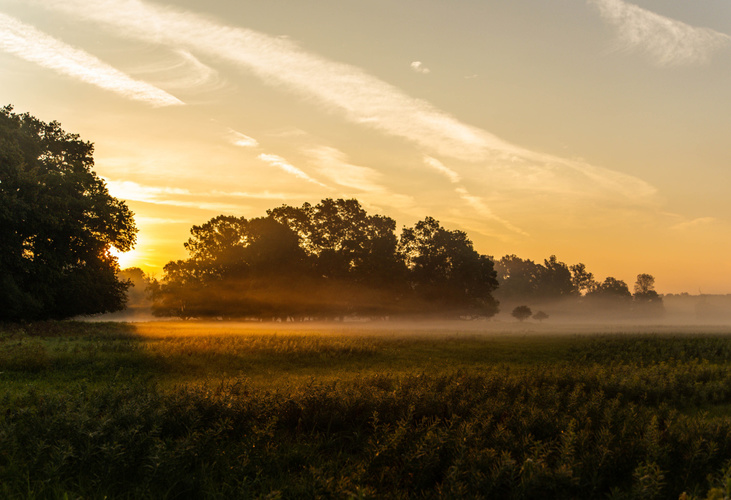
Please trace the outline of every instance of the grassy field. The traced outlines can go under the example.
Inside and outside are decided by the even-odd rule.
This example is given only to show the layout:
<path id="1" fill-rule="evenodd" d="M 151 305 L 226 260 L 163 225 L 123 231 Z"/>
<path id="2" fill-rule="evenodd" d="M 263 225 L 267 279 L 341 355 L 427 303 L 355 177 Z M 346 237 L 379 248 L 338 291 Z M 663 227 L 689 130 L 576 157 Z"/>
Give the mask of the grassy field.
<path id="1" fill-rule="evenodd" d="M 673 332 L 594 333 L 576 328 L 550 332 L 539 325 L 498 329 L 489 324 L 317 325 L 202 323 L 100 323 L 60 322 L 0 326 L 0 498 L 650 498 L 725 498 L 731 493 L 731 333 L 722 329 L 705 333 Z"/>

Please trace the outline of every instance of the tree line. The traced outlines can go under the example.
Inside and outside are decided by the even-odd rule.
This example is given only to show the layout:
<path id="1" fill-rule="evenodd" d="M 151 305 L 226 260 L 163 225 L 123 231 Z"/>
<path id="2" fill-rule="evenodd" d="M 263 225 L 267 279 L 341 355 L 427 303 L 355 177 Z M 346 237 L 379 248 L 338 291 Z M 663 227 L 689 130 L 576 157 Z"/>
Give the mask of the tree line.
<path id="1" fill-rule="evenodd" d="M 188 317 L 211 316 L 285 318 L 333 318 L 353 315 L 370 317 L 404 315 L 493 316 L 499 308 L 491 293 L 498 287 L 493 261 L 474 250 L 472 243 L 463 231 L 445 229 L 435 218 L 427 217 L 396 236 L 394 219 L 380 215 L 369 215 L 356 199 L 326 199 L 315 205 L 306 203 L 299 207 L 285 205 L 268 210 L 265 217 L 249 219 L 243 217 L 219 216 L 191 229 L 191 237 L 184 245 L 190 257 L 166 264 L 162 278 L 151 283 L 155 314 Z"/>
<path id="2" fill-rule="evenodd" d="M 500 286 L 497 294 L 502 300 L 543 302 L 561 299 L 583 297 L 585 303 L 603 305 L 610 308 L 626 306 L 632 304 L 635 309 L 656 310 L 662 308 L 662 298 L 654 289 L 655 279 L 652 275 L 644 273 L 638 275 L 631 292 L 626 282 L 610 276 L 601 281 L 595 280 L 593 273 L 587 271 L 586 266 L 582 263 L 569 266 L 552 255 L 541 264 L 512 255 L 506 255 L 495 263 L 496 270 Z"/>
<path id="3" fill-rule="evenodd" d="M 499 312 L 499 302 L 542 302 L 569 299 L 612 310 L 657 313 L 662 310 L 662 299 L 654 289 L 654 278 L 647 274 L 638 275 L 633 295 L 625 282 L 609 277 L 599 283 L 582 263 L 568 266 L 552 255 L 541 264 L 512 255 L 497 259 L 477 252 L 464 231 L 445 229 L 435 218 L 427 217 L 396 235 L 394 219 L 380 215 L 369 215 L 356 199 L 326 199 L 315 205 L 306 203 L 299 207 L 286 205 L 268 210 L 265 217 L 249 219 L 243 217 L 219 216 L 191 229 L 191 238 L 184 244 L 190 257 L 166 264 L 162 279 L 152 281 L 153 313 L 164 316 L 303 319 L 308 318 L 422 316 L 464 317 L 490 317 Z"/>
<path id="4" fill-rule="evenodd" d="M 396 221 L 384 215 L 369 215 L 356 199 L 326 199 L 315 205 L 282 206 L 268 210 L 265 217 L 250 218 L 221 215 L 193 228 L 185 245 L 189 258 L 168 263 L 160 280 L 148 280 L 154 313 L 165 317 L 312 318 L 410 316 L 489 317 L 499 312 L 499 301 L 538 301 L 576 297 L 621 308 L 643 304 L 662 308 L 651 275 L 639 275 L 633 295 L 624 282 L 610 277 L 598 283 L 582 263 L 569 266 L 552 256 L 541 264 L 512 255 L 498 259 L 478 253 L 464 231 L 446 229 L 430 216 L 396 234 Z M 60 318 L 121 310 L 129 298 L 139 303 L 140 290 L 128 294 L 132 276 L 138 282 L 142 271 L 122 274 L 111 249 L 128 250 L 134 246 L 137 230 L 128 205 L 110 195 L 103 181 L 93 171 L 93 145 L 65 132 L 57 122 L 45 123 L 28 114 L 17 114 L 8 106 L 0 110 L 0 321 Z"/>

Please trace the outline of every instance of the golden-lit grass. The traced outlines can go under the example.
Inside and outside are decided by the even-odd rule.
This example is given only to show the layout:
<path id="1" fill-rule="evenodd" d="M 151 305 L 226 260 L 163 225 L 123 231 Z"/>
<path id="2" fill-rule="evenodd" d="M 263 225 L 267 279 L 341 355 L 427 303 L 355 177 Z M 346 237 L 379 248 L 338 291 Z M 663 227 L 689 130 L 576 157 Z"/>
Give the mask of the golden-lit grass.
<path id="1" fill-rule="evenodd" d="M 478 330 L 473 327 L 461 331 L 458 323 L 439 325 L 339 324 L 289 324 L 202 322 L 151 322 L 134 324 L 134 333 L 139 340 L 140 355 L 153 360 L 161 368 L 156 379 L 165 386 L 180 384 L 209 384 L 234 379 L 244 379 L 250 384 L 271 389 L 279 389 L 317 382 L 336 382 L 377 375 L 396 376 L 415 373 L 445 373 L 460 370 L 485 369 L 500 363 L 519 364 L 546 361 L 560 361 L 562 350 L 583 340 L 575 335 L 549 336 L 525 332 L 515 335 L 511 332 Z"/>
<path id="2" fill-rule="evenodd" d="M 486 370 L 502 364 L 521 365 L 565 360 L 569 349 L 589 341 L 590 337 L 574 334 L 550 335 L 518 325 L 497 329 L 485 322 L 427 323 L 279 323 L 181 322 L 162 321 L 133 323 L 46 323 L 5 331 L 5 338 L 18 342 L 5 342 L 5 367 L 26 366 L 23 376 L 15 378 L 20 384 L 61 385 L 71 380 L 83 379 L 92 384 L 103 383 L 110 375 L 154 381 L 160 387 L 170 389 L 182 385 L 208 386 L 238 380 L 257 387 L 273 390 L 285 390 L 314 382 L 342 382 L 370 376 L 451 373 L 458 370 Z M 29 367 L 55 372 L 54 377 L 31 377 Z"/>
<path id="3" fill-rule="evenodd" d="M 132 324 L 51 322 L 25 325 L 0 325 L 0 498 L 350 498 L 676 498 L 686 490 L 691 498 L 720 498 L 731 494 L 731 418 L 727 417 L 731 398 L 731 336 L 725 333 L 599 334 L 576 330 L 555 335 L 539 326 L 480 323 L 360 324 L 278 324 L 166 322 Z"/>

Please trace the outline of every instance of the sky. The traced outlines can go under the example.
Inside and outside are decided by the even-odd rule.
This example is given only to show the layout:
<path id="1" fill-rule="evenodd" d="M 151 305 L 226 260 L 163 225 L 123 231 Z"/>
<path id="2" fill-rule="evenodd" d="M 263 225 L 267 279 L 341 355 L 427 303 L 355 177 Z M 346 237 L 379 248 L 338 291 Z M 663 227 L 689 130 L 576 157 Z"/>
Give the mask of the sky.
<path id="1" fill-rule="evenodd" d="M 328 198 L 357 198 L 369 213 L 392 216 L 399 229 L 431 215 L 447 228 L 466 231 L 478 252 L 499 258 L 510 253 L 540 262 L 552 255 L 569 264 L 583 262 L 599 281 L 610 275 L 632 286 L 638 273 L 653 274 L 659 293 L 731 293 L 731 7 L 729 0 L 543 0 L 459 0 L 318 0 L 311 3 L 291 0 L 206 0 L 0 0 L 0 104 L 51 121 L 95 144 L 95 170 L 115 197 L 127 200 L 139 228 L 137 247 L 120 258 L 121 267 L 138 266 L 159 278 L 166 262 L 187 257 L 183 247 L 191 227 L 220 214 L 255 218 L 282 204 L 298 206 Z"/>

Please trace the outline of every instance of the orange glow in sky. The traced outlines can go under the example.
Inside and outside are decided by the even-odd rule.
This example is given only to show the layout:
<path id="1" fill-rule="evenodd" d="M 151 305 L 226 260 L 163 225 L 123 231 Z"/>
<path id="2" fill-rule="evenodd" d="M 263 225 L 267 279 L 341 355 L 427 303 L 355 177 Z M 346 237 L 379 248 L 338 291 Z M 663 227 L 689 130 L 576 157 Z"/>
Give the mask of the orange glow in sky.
<path id="1" fill-rule="evenodd" d="M 479 252 L 499 258 L 509 253 L 539 261 L 553 254 L 568 264 L 583 262 L 599 281 L 610 275 L 632 284 L 638 273 L 654 274 L 659 292 L 731 293 L 731 198 L 727 193 L 731 178 L 731 3 L 725 0 L 703 2 L 598 0 L 561 2 L 403 1 L 250 2 L 169 0 L 0 0 L 0 87 L 6 102 L 45 121 L 58 120 L 65 129 L 95 144 L 96 173 L 106 180 L 110 193 L 130 204 L 140 231 L 136 249 L 118 256 L 122 267 L 138 266 L 159 277 L 166 262 L 184 257 L 190 227 L 220 214 L 259 218 L 269 208 L 333 198 L 357 198 L 369 212 L 393 216 L 399 228 L 431 215 L 448 228 L 466 230 Z"/>

